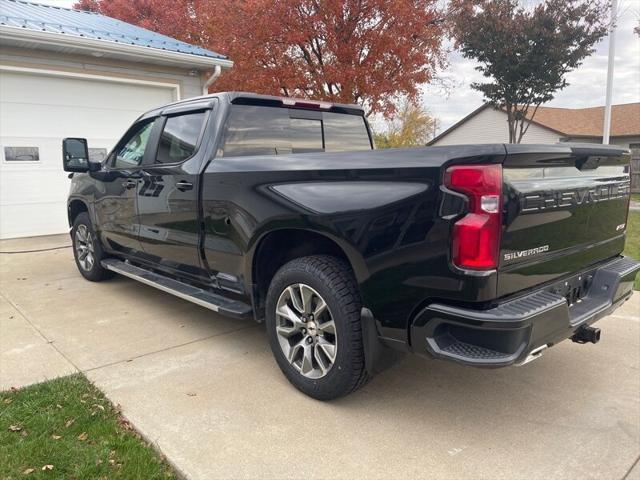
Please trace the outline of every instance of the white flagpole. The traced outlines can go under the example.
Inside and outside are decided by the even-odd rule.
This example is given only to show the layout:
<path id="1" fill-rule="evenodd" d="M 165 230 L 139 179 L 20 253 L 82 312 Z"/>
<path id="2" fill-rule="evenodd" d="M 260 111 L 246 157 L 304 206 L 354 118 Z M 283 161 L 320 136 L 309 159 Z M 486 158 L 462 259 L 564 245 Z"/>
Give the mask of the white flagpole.
<path id="1" fill-rule="evenodd" d="M 617 0 L 612 0 L 611 7 L 611 23 L 609 31 L 609 45 L 608 62 L 607 77 L 606 94 L 604 118 L 603 133 L 603 144 L 609 144 L 610 137 L 611 119 L 612 97 L 615 51 L 615 35 L 617 16 Z"/>

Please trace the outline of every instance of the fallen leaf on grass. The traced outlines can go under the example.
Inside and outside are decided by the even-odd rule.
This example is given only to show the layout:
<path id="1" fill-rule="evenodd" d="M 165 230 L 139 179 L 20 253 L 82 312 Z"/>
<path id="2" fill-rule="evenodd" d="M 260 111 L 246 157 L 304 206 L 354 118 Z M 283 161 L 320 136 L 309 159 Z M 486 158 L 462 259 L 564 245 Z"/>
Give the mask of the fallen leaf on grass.
<path id="1" fill-rule="evenodd" d="M 24 475 L 28 475 L 34 472 L 36 470 L 33 468 L 27 468 L 21 473 Z"/>
<path id="2" fill-rule="evenodd" d="M 85 441 L 88 437 L 88 434 L 85 432 L 83 432 L 79 435 L 78 435 L 77 439 L 81 441 Z"/>
<path id="3" fill-rule="evenodd" d="M 133 428 L 129 421 L 122 419 L 121 418 L 118 422 L 120 427 L 126 430 L 133 430 Z"/>
<path id="4" fill-rule="evenodd" d="M 3 401 L 4 404 L 8 404 L 12 403 L 13 399 L 9 398 L 5 398 Z"/>
<path id="5" fill-rule="evenodd" d="M 46 464 L 48 465 L 44 465 L 41 469 L 43 471 L 49 471 L 54 469 L 54 466 L 50 464 Z"/>
<path id="6" fill-rule="evenodd" d="M 8 429 L 9 431 L 14 432 L 19 432 L 23 430 L 22 426 L 18 425 L 10 425 Z"/>
<path id="7" fill-rule="evenodd" d="M 63 406 L 59 404 L 56 404 L 56 408 L 61 409 L 63 408 Z"/>
<path id="8" fill-rule="evenodd" d="M 105 407 L 101 405 L 97 404 L 94 404 L 91 406 L 99 409 L 103 411 L 105 411 Z"/>
<path id="9" fill-rule="evenodd" d="M 51 435 L 52 439 L 57 440 L 61 438 L 62 438 L 62 436 L 54 434 Z"/>
<path id="10" fill-rule="evenodd" d="M 69 420 L 65 423 L 65 428 L 68 428 L 75 422 L 75 418 L 73 418 Z"/>

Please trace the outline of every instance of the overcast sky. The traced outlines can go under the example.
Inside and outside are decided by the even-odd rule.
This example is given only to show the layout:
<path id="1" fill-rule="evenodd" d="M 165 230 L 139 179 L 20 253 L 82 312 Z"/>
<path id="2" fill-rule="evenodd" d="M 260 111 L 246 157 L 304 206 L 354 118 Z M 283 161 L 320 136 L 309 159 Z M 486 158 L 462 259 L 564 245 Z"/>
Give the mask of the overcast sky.
<path id="1" fill-rule="evenodd" d="M 474 70 L 476 64 L 472 61 L 462 58 L 458 52 L 451 52 L 449 56 L 449 67 L 440 76 L 449 87 L 446 92 L 439 86 L 429 85 L 423 88 L 422 101 L 439 121 L 439 132 L 449 127 L 482 104 L 482 95 L 469 87 L 470 83 L 483 79 L 480 73 Z M 616 47 L 613 95 L 613 103 L 640 102 L 640 38 L 632 32 L 640 17 L 640 0 L 619 0 L 619 18 L 616 36 Z M 608 38 L 598 45 L 595 53 L 584 61 L 583 65 L 566 77 L 570 85 L 562 91 L 557 93 L 556 97 L 548 106 L 576 108 L 604 105 L 607 72 Z M 67 7 L 74 5 L 75 0 L 39 0 L 43 3 Z"/>
<path id="2" fill-rule="evenodd" d="M 441 88 L 431 85 L 424 87 L 422 101 L 439 121 L 438 132 L 446 129 L 482 104 L 482 95 L 468 86 L 473 82 L 483 80 L 482 75 L 475 70 L 476 62 L 465 59 L 457 52 L 452 52 L 449 57 L 449 68 L 441 74 L 446 83 L 453 83 L 446 95 Z M 616 48 L 613 93 L 613 103 L 627 103 L 640 101 L 640 38 L 632 32 L 640 17 L 640 0 L 619 0 L 619 19 L 616 34 Z M 554 100 L 546 105 L 555 107 L 578 108 L 604 105 L 606 84 L 608 49 L 609 42 L 608 38 L 597 45 L 597 51 L 576 70 L 567 75 L 569 86 L 557 94 Z"/>

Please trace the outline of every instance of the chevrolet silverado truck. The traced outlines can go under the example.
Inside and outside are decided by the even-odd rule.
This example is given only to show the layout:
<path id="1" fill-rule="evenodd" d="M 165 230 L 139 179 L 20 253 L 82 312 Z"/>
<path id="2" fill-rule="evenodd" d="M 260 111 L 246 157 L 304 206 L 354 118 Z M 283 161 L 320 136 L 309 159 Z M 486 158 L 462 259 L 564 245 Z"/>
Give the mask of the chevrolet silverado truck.
<path id="1" fill-rule="evenodd" d="M 630 197 L 629 152 L 615 146 L 579 144 L 533 145 L 498 144 L 375 150 L 370 129 L 361 107 L 242 93 L 220 93 L 170 104 L 142 114 L 101 164 L 89 159 L 86 139 L 70 138 L 63 141 L 63 166 L 72 178 L 67 210 L 75 260 L 81 275 L 91 281 L 101 281 L 116 272 L 227 316 L 263 321 L 276 362 L 289 381 L 306 395 L 325 400 L 348 394 L 364 384 L 391 357 L 407 352 L 478 367 L 500 367 L 525 364 L 566 338 L 581 343 L 598 343 L 601 331 L 591 325 L 629 299 L 639 263 L 622 255 Z"/>

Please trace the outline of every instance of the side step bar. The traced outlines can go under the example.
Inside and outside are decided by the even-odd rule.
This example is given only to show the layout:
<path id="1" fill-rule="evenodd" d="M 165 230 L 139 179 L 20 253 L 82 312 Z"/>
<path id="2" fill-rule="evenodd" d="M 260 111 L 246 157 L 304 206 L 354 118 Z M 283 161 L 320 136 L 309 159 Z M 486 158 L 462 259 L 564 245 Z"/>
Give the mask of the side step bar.
<path id="1" fill-rule="evenodd" d="M 224 315 L 237 318 L 249 318 L 252 314 L 252 306 L 190 285 L 117 259 L 106 259 L 101 261 L 101 265 L 106 269 L 128 277 L 196 304 Z"/>

